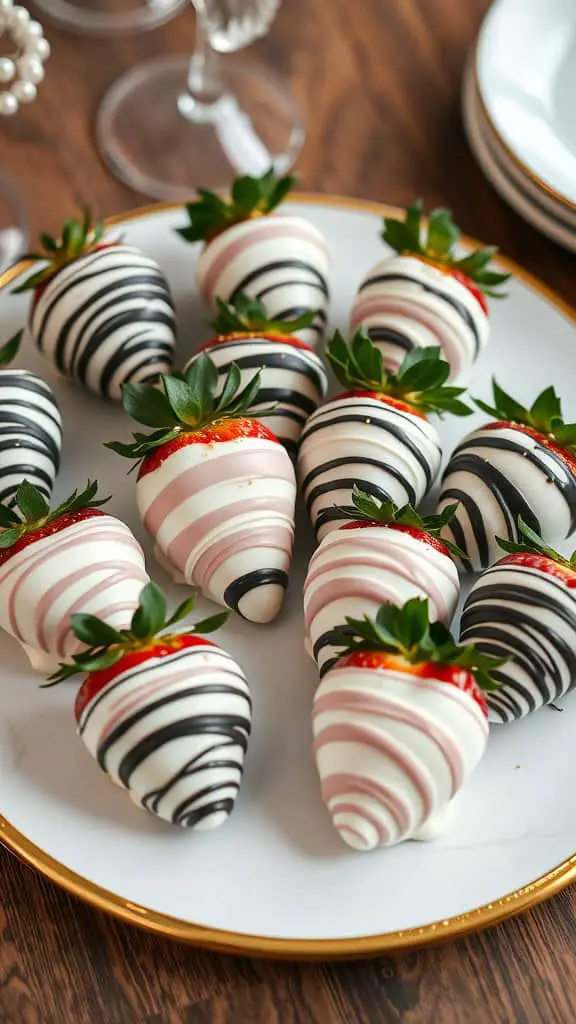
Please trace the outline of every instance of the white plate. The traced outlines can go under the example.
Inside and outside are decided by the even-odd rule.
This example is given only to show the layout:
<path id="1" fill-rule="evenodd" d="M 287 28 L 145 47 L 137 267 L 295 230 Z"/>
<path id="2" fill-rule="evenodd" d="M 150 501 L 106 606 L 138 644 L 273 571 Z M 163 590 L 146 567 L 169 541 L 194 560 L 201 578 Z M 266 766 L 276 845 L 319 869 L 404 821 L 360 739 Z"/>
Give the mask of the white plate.
<path id="1" fill-rule="evenodd" d="M 222 949 L 298 957 L 360 955 L 433 941 L 489 924 L 546 897 L 576 877 L 576 793 L 569 781 L 576 772 L 576 698 L 562 715 L 548 709 L 493 734 L 485 758 L 462 795 L 454 828 L 432 845 L 412 843 L 362 856 L 345 847 L 332 829 L 323 806 L 310 753 L 309 713 L 316 676 L 302 646 L 301 585 L 312 536 L 301 514 L 297 555 L 287 607 L 276 625 L 255 628 L 235 618 L 223 632 L 222 641 L 245 667 L 254 696 L 254 732 L 242 791 L 234 815 L 222 829 L 208 835 L 180 831 L 142 813 L 104 777 L 75 734 L 72 711 L 74 683 L 41 691 L 16 643 L 6 636 L 0 640 L 0 834 L 5 844 L 62 885 L 96 905 L 156 931 Z M 522 399 L 529 399 L 550 379 L 559 385 L 569 414 L 576 418 L 576 401 L 568 386 L 576 367 L 574 323 L 568 310 L 532 278 L 518 270 L 507 301 L 493 304 L 493 339 L 475 374 L 474 393 L 486 396 L 492 371 Z M 29 345 L 21 362 L 53 381 L 63 408 L 65 432 L 64 466 L 56 490 L 61 497 L 93 474 L 114 497 L 110 507 L 144 540 L 135 511 L 132 480 L 124 463 L 99 442 L 128 435 L 130 424 L 122 412 L 58 378 Z M 378 231 L 384 208 L 369 203 L 314 197 L 288 208 L 309 217 L 325 234 L 334 255 L 332 324 L 345 328 L 355 289 L 364 273 L 383 253 Z M 179 210 L 159 207 L 129 217 L 123 226 L 127 239 L 160 260 L 174 289 L 181 324 L 180 357 L 182 363 L 206 334 L 193 284 L 194 253 L 172 230 L 184 220 Z M 21 325 L 27 300 L 0 291 L 0 321 L 7 336 Z M 441 431 L 448 450 L 473 420 L 447 425 Z M 174 600 L 183 592 L 171 587 Z"/>
<path id="2" fill-rule="evenodd" d="M 523 219 L 556 242 L 571 251 L 576 251 L 576 221 L 572 224 L 568 222 L 572 212 L 561 206 L 562 216 L 544 205 L 543 197 L 556 204 L 555 200 L 539 190 L 525 173 L 512 161 L 504 148 L 498 145 L 498 140 L 485 116 L 485 111 L 477 90 L 473 64 L 469 65 L 464 75 L 462 99 L 462 111 L 465 130 L 473 153 L 481 169 L 496 190 Z"/>
<path id="3" fill-rule="evenodd" d="M 566 205 L 576 210 L 576 120 L 574 116 L 574 99 L 576 95 L 576 4 L 569 0 L 496 0 L 483 23 L 478 44 L 477 58 L 478 78 L 482 97 L 492 123 L 510 152 L 536 182 Z"/>

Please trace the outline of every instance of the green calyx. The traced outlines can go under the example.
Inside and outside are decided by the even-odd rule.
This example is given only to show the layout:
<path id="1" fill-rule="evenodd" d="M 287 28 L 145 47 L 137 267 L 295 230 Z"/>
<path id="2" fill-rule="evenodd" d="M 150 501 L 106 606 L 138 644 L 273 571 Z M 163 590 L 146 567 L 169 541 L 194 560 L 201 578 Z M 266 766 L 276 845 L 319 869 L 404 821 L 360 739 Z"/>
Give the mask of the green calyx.
<path id="1" fill-rule="evenodd" d="M 576 455 L 576 423 L 565 423 L 562 416 L 561 402 L 555 391 L 554 387 L 550 386 L 540 393 L 530 408 L 524 407 L 501 389 L 493 377 L 492 384 L 494 404 L 490 405 L 478 399 L 473 399 L 478 408 L 497 420 L 527 426 L 544 435 L 572 453 Z"/>
<path id="2" fill-rule="evenodd" d="M 104 227 L 102 222 L 93 222 L 90 211 L 86 208 L 83 221 L 70 220 L 65 223 L 62 232 L 61 239 L 57 240 L 48 234 L 40 234 L 40 251 L 26 254 L 23 259 L 47 261 L 47 265 L 33 274 L 13 290 L 15 294 L 35 289 L 44 283 L 65 265 L 77 259 L 101 243 L 104 235 Z"/>
<path id="3" fill-rule="evenodd" d="M 219 335 L 248 332 L 277 335 L 281 337 L 289 337 L 311 325 L 318 311 L 310 311 L 297 318 L 289 320 L 281 318 L 268 318 L 264 305 L 259 300 L 240 293 L 231 304 L 226 303 L 220 299 L 216 299 L 219 314 L 211 324 Z"/>
<path id="4" fill-rule="evenodd" d="M 208 241 L 227 228 L 256 215 L 268 215 L 285 199 L 297 180 L 295 176 L 277 177 L 271 167 L 262 177 L 241 176 L 233 182 L 230 199 L 226 201 L 216 194 L 204 189 L 196 190 L 199 198 L 186 206 L 189 222 L 187 228 L 177 229 L 177 233 L 188 242 Z"/>
<path id="5" fill-rule="evenodd" d="M 490 262 L 498 250 L 494 247 L 476 250 L 462 258 L 457 258 L 453 250 L 461 236 L 460 230 L 453 221 L 450 210 L 440 208 L 434 209 L 429 216 L 427 230 L 423 229 L 422 221 L 423 203 L 419 198 L 408 207 L 403 220 L 385 216 L 381 238 L 393 249 L 400 254 L 413 254 L 452 271 L 463 273 L 473 281 L 484 294 L 496 298 L 504 297 L 504 293 L 498 290 L 512 276 L 507 273 L 500 273 L 489 269 Z"/>
<path id="6" fill-rule="evenodd" d="M 23 335 L 23 331 L 20 331 L 0 348 L 0 367 L 6 367 L 10 365 L 18 353 Z"/>
<path id="7" fill-rule="evenodd" d="M 576 570 L 576 551 L 568 558 L 561 555 L 551 547 L 545 544 L 541 536 L 529 527 L 520 515 L 517 520 L 518 534 L 518 542 L 496 537 L 497 542 L 503 551 L 512 554 L 518 553 L 540 555 L 545 557 L 568 568 Z"/>
<path id="8" fill-rule="evenodd" d="M 458 507 L 457 503 L 446 506 L 439 515 L 422 517 L 409 503 L 400 507 L 389 501 L 381 501 L 354 485 L 352 493 L 353 508 L 340 508 L 343 517 L 356 522 L 370 522 L 385 526 L 389 525 L 404 526 L 413 528 L 439 541 L 453 555 L 460 558 L 466 557 L 464 552 L 453 543 L 441 536 L 441 531 L 453 518 Z"/>
<path id="9" fill-rule="evenodd" d="M 237 418 L 248 418 L 252 415 L 249 410 L 260 388 L 260 371 L 241 389 L 241 372 L 235 363 L 230 366 L 221 392 L 218 396 L 219 372 L 207 353 L 202 353 L 182 374 L 161 375 L 161 389 L 149 384 L 124 384 L 122 391 L 123 408 L 132 418 L 148 427 L 159 428 L 148 434 L 134 433 L 132 443 L 109 442 L 104 445 L 124 457 L 136 460 L 136 464 L 149 453 L 184 433 L 195 433 L 218 421 Z M 258 417 L 269 412 L 259 410 Z"/>
<path id="10" fill-rule="evenodd" d="M 9 549 L 24 535 L 41 529 L 67 515 L 92 508 L 99 508 L 108 502 L 111 498 L 96 499 L 98 485 L 97 481 L 88 481 L 87 488 L 81 493 L 75 492 L 52 511 L 41 490 L 25 480 L 19 485 L 12 506 L 0 505 L 0 549 Z"/>
<path id="11" fill-rule="evenodd" d="M 440 622 L 430 623 L 428 600 L 414 597 L 401 607 L 390 604 L 382 604 L 374 620 L 367 617 L 361 620 L 346 618 L 346 624 L 338 628 L 332 643 L 338 647 L 343 647 L 340 657 L 359 652 L 386 652 L 401 657 L 410 664 L 433 663 L 443 666 L 456 666 L 470 672 L 480 688 L 487 691 L 496 689 L 498 684 L 491 676 L 491 672 L 507 660 L 482 653 L 473 644 L 461 645 L 456 643 L 449 629 Z"/>
<path id="12" fill-rule="evenodd" d="M 72 630 L 76 636 L 88 649 L 73 657 L 71 664 L 60 664 L 58 669 L 48 680 L 48 685 L 53 685 L 80 673 L 89 674 L 112 666 L 128 653 L 144 648 L 187 616 L 193 609 L 195 601 L 193 596 L 182 603 L 171 616 L 167 618 L 167 604 L 165 595 L 157 584 L 151 581 L 140 591 L 138 607 L 133 614 L 129 630 L 116 630 L 103 621 L 89 614 L 72 614 L 71 619 Z M 222 612 L 205 619 L 186 630 L 184 634 L 207 634 L 220 628 L 228 618 L 230 612 Z M 171 639 L 168 632 L 166 640 Z"/>
<path id="13" fill-rule="evenodd" d="M 446 413 L 459 416 L 469 415 L 474 411 L 459 399 L 466 389 L 445 385 L 450 373 L 449 365 L 442 357 L 441 349 L 436 347 L 415 348 L 408 352 L 397 372 L 392 374 L 385 369 L 381 351 L 371 340 L 363 328 L 359 328 L 348 344 L 338 330 L 326 345 L 326 356 L 338 380 L 347 388 L 372 392 L 376 395 L 383 395 L 403 401 L 422 413 L 436 413 L 441 416 Z"/>

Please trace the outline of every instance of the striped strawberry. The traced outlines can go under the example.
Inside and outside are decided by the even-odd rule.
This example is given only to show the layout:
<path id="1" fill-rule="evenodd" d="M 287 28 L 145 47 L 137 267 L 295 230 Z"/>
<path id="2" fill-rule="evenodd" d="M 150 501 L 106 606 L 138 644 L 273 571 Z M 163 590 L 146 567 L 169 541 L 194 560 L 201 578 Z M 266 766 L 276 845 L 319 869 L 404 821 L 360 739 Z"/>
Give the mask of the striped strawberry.
<path id="1" fill-rule="evenodd" d="M 281 606 L 288 580 L 294 534 L 295 474 L 289 456 L 269 429 L 248 414 L 260 386 L 259 373 L 240 391 L 241 372 L 233 363 L 218 398 L 218 369 L 205 352 L 181 375 L 161 378 L 162 390 L 148 385 L 126 385 L 123 394 L 124 408 L 139 422 L 158 429 L 149 434 L 135 434 L 133 443 L 112 442 L 107 446 L 138 463 L 137 502 L 145 528 L 155 538 L 159 560 L 174 573 L 174 578 L 199 587 L 207 597 L 240 613 L 246 620 L 262 623 L 275 618 Z"/>
<path id="2" fill-rule="evenodd" d="M 28 254 L 27 258 L 42 261 L 44 265 L 16 288 L 16 292 L 32 291 L 33 296 L 29 319 L 29 330 L 40 351 L 63 373 L 96 393 L 115 400 L 120 399 L 122 382 L 154 381 L 161 372 L 169 372 L 172 364 L 176 328 L 173 302 L 167 280 L 156 262 L 136 248 L 117 240 L 106 240 L 102 223 L 93 223 L 90 213 L 86 211 L 82 223 L 70 220 L 63 226 L 61 241 L 43 233 L 40 251 Z"/>
<path id="3" fill-rule="evenodd" d="M 361 851 L 392 845 L 408 839 L 432 839 L 442 831 L 451 816 L 453 799 L 483 755 L 488 737 L 487 708 L 483 691 L 495 687 L 491 674 L 503 661 L 481 653 L 472 645 L 458 646 L 443 623 L 429 623 L 428 602 L 415 598 L 400 608 L 388 603 L 382 606 L 374 619 L 347 619 L 338 639 L 344 653 L 325 676 L 315 695 L 312 716 L 315 755 L 323 796 L 336 829 L 347 844 Z"/>
<path id="4" fill-rule="evenodd" d="M 261 368 L 261 385 L 249 410 L 254 415 L 274 405 L 273 415 L 259 417 L 260 421 L 274 432 L 292 457 L 296 457 L 299 438 L 307 419 L 326 395 L 328 383 L 323 362 L 308 345 L 296 336 L 297 332 L 309 326 L 315 318 L 315 312 L 311 311 L 296 319 L 268 318 L 261 302 L 240 293 L 231 305 L 217 299 L 219 314 L 213 324 L 218 336 L 201 347 L 201 351 L 207 352 L 218 369 L 221 389 L 233 361 L 241 371 L 241 385 L 246 386 L 254 372 Z M 188 367 L 199 357 L 197 353 L 189 362 Z"/>
<path id="5" fill-rule="evenodd" d="M 454 501 L 459 502 L 457 514 L 444 530 L 464 552 L 464 567 L 477 571 L 486 568 L 500 557 L 499 536 L 513 542 L 518 541 L 517 525 L 519 516 L 548 544 L 557 544 L 576 530 L 576 423 L 564 423 L 561 403 L 553 387 L 547 387 L 527 409 L 500 388 L 494 379 L 492 405 L 476 399 L 474 404 L 494 419 L 463 438 L 452 454 L 444 473 L 438 509 Z"/>
<path id="6" fill-rule="evenodd" d="M 440 540 L 440 531 L 455 513 L 456 505 L 447 508 L 442 515 L 422 518 L 409 504 L 399 508 L 391 502 L 380 502 L 355 488 L 352 495 L 354 509 L 344 513 L 351 520 L 325 536 L 311 558 L 303 592 L 307 648 L 317 662 L 321 677 L 337 662 L 338 654 L 333 642 L 338 625 L 348 617 L 359 618 L 375 615 L 381 605 L 388 602 L 401 606 L 412 597 L 428 598 L 431 618 L 449 624 L 454 614 L 459 594 L 458 574 L 453 556 L 460 553 L 455 546 Z"/>
<path id="7" fill-rule="evenodd" d="M 576 552 L 569 558 L 564 558 L 546 544 L 520 517 L 517 525 L 518 541 L 499 539 L 498 543 L 506 554 L 478 578 L 466 599 L 461 620 L 461 640 L 477 644 L 478 650 L 510 659 L 494 674 L 501 686 L 488 696 L 489 719 L 497 723 L 508 723 L 563 697 L 576 686 Z"/>
<path id="8" fill-rule="evenodd" d="M 71 615 L 78 613 L 97 613 L 113 628 L 122 628 L 129 622 L 141 588 L 148 578 L 141 548 L 126 525 L 100 508 L 110 499 L 96 499 L 97 482 L 89 482 L 85 491 L 73 494 L 52 511 L 39 489 L 25 480 L 17 490 L 14 507 L 0 506 L 0 626 L 21 642 L 33 666 L 40 671 L 49 671 L 59 661 L 78 651 L 82 647 L 71 629 Z"/>
<path id="9" fill-rule="evenodd" d="M 21 337 L 19 333 L 0 349 L 0 503 L 8 502 L 14 497 L 21 482 L 26 479 L 40 490 L 46 499 L 50 498 L 60 463 L 62 439 L 62 424 L 59 406 L 49 384 L 29 371 L 14 369 L 9 366 L 18 353 Z"/>
<path id="10" fill-rule="evenodd" d="M 196 267 L 198 286 L 208 305 L 217 313 L 217 298 L 232 304 L 241 292 L 263 301 L 269 317 L 289 319 L 314 311 L 316 318 L 301 331 L 301 337 L 313 345 L 322 337 L 326 324 L 326 309 L 329 299 L 328 278 L 330 258 L 324 237 L 310 222 L 298 216 L 280 215 L 275 212 L 297 180 L 292 176 L 279 178 L 270 170 L 260 178 L 244 176 L 234 181 L 229 202 L 204 189 L 198 189 L 198 199 L 187 206 L 189 224 L 178 232 L 187 242 L 204 242 Z"/>
<path id="11" fill-rule="evenodd" d="M 487 343 L 489 330 L 486 296 L 500 297 L 499 287 L 511 276 L 489 269 L 490 261 L 497 251 L 495 247 L 476 250 L 460 258 L 454 251 L 460 237 L 460 229 L 453 223 L 450 211 L 439 208 L 431 212 L 426 233 L 422 231 L 422 202 L 418 199 L 407 209 L 403 221 L 392 217 L 384 217 L 382 239 L 398 254 L 385 258 L 370 270 L 360 285 L 351 315 L 351 330 L 364 326 L 370 337 L 381 348 L 386 366 L 394 372 L 398 369 L 407 351 L 420 346 L 440 346 L 450 368 L 451 379 L 467 380 L 472 366 Z"/>
<path id="12" fill-rule="evenodd" d="M 311 415 L 301 437 L 298 465 L 301 487 L 313 525 L 320 539 L 340 524 L 353 509 L 352 492 L 354 486 L 382 501 L 390 501 L 401 507 L 406 504 L 416 507 L 430 488 L 440 467 L 441 451 L 438 434 L 427 418 L 428 413 L 467 415 L 472 411 L 460 400 L 463 389 L 445 385 L 449 369 L 438 348 L 415 349 L 409 352 L 397 374 L 388 373 L 384 368 L 382 354 L 362 330 L 358 330 L 348 345 L 338 330 L 327 346 L 326 355 L 338 379 L 348 390 L 327 402 Z"/>
<path id="13" fill-rule="evenodd" d="M 243 765 L 251 728 L 251 701 L 247 683 L 241 668 L 226 652 L 200 635 L 219 629 L 228 616 L 223 612 L 179 632 L 172 628 L 192 611 L 194 600 L 188 599 L 167 619 L 165 595 L 154 582 L 145 585 L 128 629 L 117 630 L 95 616 L 82 614 L 72 616 L 77 640 L 88 647 L 70 665 L 63 665 L 48 681 L 54 684 L 81 672 L 86 676 L 76 696 L 75 715 L 79 732 L 90 753 L 113 782 L 127 790 L 135 805 L 178 826 L 205 830 L 221 825 L 232 811 L 242 779 Z"/>

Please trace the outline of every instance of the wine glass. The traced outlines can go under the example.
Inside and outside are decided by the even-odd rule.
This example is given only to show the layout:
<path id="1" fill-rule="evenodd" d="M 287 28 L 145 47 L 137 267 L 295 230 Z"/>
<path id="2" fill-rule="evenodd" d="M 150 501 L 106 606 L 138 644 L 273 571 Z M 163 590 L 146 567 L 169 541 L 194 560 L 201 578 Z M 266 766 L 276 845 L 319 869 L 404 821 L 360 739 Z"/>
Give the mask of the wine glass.
<path id="1" fill-rule="evenodd" d="M 97 118 L 97 140 L 101 154 L 114 174 L 137 190 L 156 198 L 179 200 L 189 197 L 199 185 L 222 190 L 240 173 L 259 177 L 272 166 L 277 174 L 284 174 L 292 165 L 304 141 L 303 117 L 289 89 L 270 68 L 237 57 L 234 53 L 268 32 L 281 0 L 192 0 L 196 13 L 196 47 L 192 57 L 182 56 L 159 57 L 128 72 L 106 93 Z"/>
<path id="2" fill-rule="evenodd" d="M 41 9 L 44 15 L 61 27 L 84 34 L 99 35 L 125 34 L 158 26 L 169 19 L 186 5 L 187 0 L 35 0 L 36 6 Z"/>

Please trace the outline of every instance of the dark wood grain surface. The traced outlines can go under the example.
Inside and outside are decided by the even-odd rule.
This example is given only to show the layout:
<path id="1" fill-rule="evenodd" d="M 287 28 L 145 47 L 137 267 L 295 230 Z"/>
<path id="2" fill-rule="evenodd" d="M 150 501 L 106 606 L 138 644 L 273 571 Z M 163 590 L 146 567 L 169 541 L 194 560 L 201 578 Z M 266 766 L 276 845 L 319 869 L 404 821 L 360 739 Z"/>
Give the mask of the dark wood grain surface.
<path id="1" fill-rule="evenodd" d="M 408 955 L 347 964 L 301 966 L 227 958 L 156 938 L 114 921 L 71 898 L 0 849 L 0 1024 L 347 1024 L 376 1024 L 401 1021 L 412 1024 L 572 1024 L 576 1016 L 575 889 L 570 890 L 518 919 L 456 943 Z M 500 246 L 576 305 L 576 259 L 535 233 L 504 205 L 475 166 L 462 133 L 459 112 L 459 87 L 464 61 L 488 3 L 481 0 L 285 0 L 271 36 L 253 49 L 288 78 L 306 110 L 309 134 L 299 165 L 303 189 L 353 195 L 403 205 L 416 196 L 452 207 L 463 230 Z M 0 126 L 0 167 L 17 179 L 28 200 L 34 229 L 54 230 L 81 204 L 87 203 L 107 216 L 148 201 L 113 181 L 95 153 L 92 128 L 99 96 L 118 74 L 148 56 L 180 50 L 193 41 L 194 21 L 190 10 L 159 31 L 123 40 L 87 40 L 50 30 L 53 54 L 39 101 L 19 117 Z"/>

